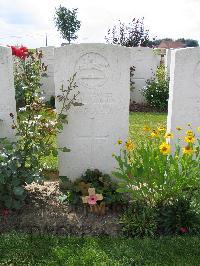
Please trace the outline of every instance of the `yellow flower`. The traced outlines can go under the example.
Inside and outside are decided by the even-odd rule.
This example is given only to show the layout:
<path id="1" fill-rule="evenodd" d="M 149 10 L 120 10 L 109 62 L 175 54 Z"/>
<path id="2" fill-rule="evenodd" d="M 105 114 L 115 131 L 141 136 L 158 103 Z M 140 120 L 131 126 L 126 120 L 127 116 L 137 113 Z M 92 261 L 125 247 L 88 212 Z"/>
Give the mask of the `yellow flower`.
<path id="1" fill-rule="evenodd" d="M 171 133 L 166 133 L 165 136 L 165 138 L 173 138 L 173 134 Z"/>
<path id="2" fill-rule="evenodd" d="M 186 143 L 194 143 L 195 141 L 195 137 L 191 135 L 192 136 L 188 135 L 190 136 L 185 136 L 184 140 L 185 140 Z"/>
<path id="3" fill-rule="evenodd" d="M 158 137 L 158 132 L 155 130 L 154 129 L 151 133 L 151 137 L 154 138 Z"/>
<path id="4" fill-rule="evenodd" d="M 187 130 L 186 133 L 187 136 L 194 136 L 194 134 L 192 130 Z"/>
<path id="5" fill-rule="evenodd" d="M 189 122 L 188 124 L 189 128 L 191 125 Z"/>
<path id="6" fill-rule="evenodd" d="M 112 157 L 115 157 L 115 153 L 112 153 Z"/>
<path id="7" fill-rule="evenodd" d="M 150 131 L 152 129 L 150 127 L 146 126 L 144 128 L 143 126 L 143 131 L 146 132 Z"/>
<path id="8" fill-rule="evenodd" d="M 122 144 L 122 140 L 120 139 L 118 139 L 117 144 L 120 145 Z"/>
<path id="9" fill-rule="evenodd" d="M 177 130 L 180 131 L 183 129 L 180 127 L 176 127 Z"/>
<path id="10" fill-rule="evenodd" d="M 165 127 L 158 127 L 158 131 L 160 132 L 165 131 Z"/>
<path id="11" fill-rule="evenodd" d="M 200 133 L 200 125 L 197 129 Z"/>
<path id="12" fill-rule="evenodd" d="M 192 147 L 188 146 L 187 146 L 183 148 L 182 149 L 184 154 L 192 154 L 193 152 L 193 151 Z"/>
<path id="13" fill-rule="evenodd" d="M 164 142 L 165 143 L 163 143 L 159 146 L 160 152 L 164 155 L 168 155 L 170 152 L 170 145 Z"/>
<path id="14" fill-rule="evenodd" d="M 130 151 L 134 149 L 134 145 L 132 141 L 130 139 L 128 142 L 127 140 L 125 146 L 128 151 Z"/>

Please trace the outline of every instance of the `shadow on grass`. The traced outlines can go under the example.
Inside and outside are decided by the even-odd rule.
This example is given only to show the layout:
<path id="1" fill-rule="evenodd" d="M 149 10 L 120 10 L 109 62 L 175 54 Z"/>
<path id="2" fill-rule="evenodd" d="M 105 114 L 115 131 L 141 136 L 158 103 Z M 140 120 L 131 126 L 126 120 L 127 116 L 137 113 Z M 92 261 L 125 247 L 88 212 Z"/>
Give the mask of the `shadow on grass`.
<path id="1" fill-rule="evenodd" d="M 200 265 L 200 258 L 199 254 L 200 246 L 200 239 L 196 237 L 179 237 L 156 239 L 128 239 L 120 238 L 98 237 L 86 237 L 82 238 L 68 237 L 61 237 L 43 236 L 29 235 L 13 233 L 13 234 L 0 235 L 0 265 L 69 265 Z"/>

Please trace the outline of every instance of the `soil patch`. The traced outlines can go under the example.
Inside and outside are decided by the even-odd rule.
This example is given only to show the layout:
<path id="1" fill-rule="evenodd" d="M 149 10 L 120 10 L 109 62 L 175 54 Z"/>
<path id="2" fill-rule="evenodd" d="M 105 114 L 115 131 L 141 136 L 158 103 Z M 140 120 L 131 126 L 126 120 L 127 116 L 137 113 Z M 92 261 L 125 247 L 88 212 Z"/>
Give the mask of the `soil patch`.
<path id="1" fill-rule="evenodd" d="M 0 216 L 1 219 L 0 224 L 0 233 L 8 232 L 13 230 L 28 233 L 48 234 L 69 235 L 83 236 L 84 235 L 106 235 L 115 236 L 121 234 L 121 229 L 119 223 L 119 213 L 108 211 L 106 215 L 102 216 L 98 216 L 87 211 L 81 206 L 75 209 L 71 206 L 61 202 L 58 198 L 61 194 L 58 181 L 44 182 L 44 184 L 38 184 L 34 183 L 26 187 L 28 191 L 28 195 L 25 206 L 19 211 L 11 212 L 6 216 Z"/>
<path id="2" fill-rule="evenodd" d="M 159 110 L 157 110 L 149 105 L 145 103 L 136 103 L 135 101 L 131 101 L 130 105 L 129 106 L 129 111 L 132 112 L 159 112 Z"/>

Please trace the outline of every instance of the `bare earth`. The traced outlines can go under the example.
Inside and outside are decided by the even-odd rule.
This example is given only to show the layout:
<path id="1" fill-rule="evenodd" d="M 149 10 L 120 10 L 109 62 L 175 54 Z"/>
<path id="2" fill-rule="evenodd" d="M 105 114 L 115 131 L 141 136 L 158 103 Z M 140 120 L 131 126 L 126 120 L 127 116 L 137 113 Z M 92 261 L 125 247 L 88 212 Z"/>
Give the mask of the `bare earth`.
<path id="1" fill-rule="evenodd" d="M 119 223 L 119 216 L 116 212 L 108 211 L 106 215 L 102 216 L 97 216 L 87 211 L 81 206 L 77 210 L 68 205 L 60 202 L 58 198 L 61 193 L 59 189 L 59 181 L 53 182 L 46 182 L 42 185 L 36 184 L 34 183 L 26 187 L 29 193 L 25 206 L 20 211 L 14 212 L 10 212 L 7 217 L 0 217 L 0 233 L 3 233 L 15 230 L 16 231 L 20 231 L 28 233 L 68 235 L 74 235 L 79 236 L 88 235 L 108 235 L 113 236 L 120 235 L 121 232 Z"/>

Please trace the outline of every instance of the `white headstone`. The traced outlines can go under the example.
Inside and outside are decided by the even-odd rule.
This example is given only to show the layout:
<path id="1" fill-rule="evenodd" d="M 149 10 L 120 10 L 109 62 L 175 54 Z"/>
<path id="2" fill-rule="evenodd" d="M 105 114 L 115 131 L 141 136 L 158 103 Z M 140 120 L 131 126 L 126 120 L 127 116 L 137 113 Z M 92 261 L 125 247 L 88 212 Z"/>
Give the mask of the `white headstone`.
<path id="1" fill-rule="evenodd" d="M 55 96 L 55 92 L 54 75 L 54 62 L 55 64 L 54 55 L 54 51 L 55 47 L 51 46 L 47 46 L 49 47 L 41 47 L 37 50 L 42 50 L 43 55 L 42 60 L 43 63 L 47 66 L 47 70 L 42 77 L 41 81 L 42 85 L 41 88 L 44 93 L 45 99 L 46 100 L 48 101 L 51 97 L 51 96 Z"/>
<path id="2" fill-rule="evenodd" d="M 144 103 L 145 99 L 141 92 L 141 90 L 145 85 L 146 87 L 146 81 L 152 77 L 153 77 L 156 72 L 158 65 L 159 67 L 160 61 L 160 55 L 156 54 L 152 48 L 144 47 L 132 47 L 134 48 L 129 48 L 131 52 L 131 67 L 133 66 L 135 67 L 135 71 L 133 76 L 130 80 L 134 82 L 134 88 L 131 92 L 131 101 L 135 101 L 137 103 Z"/>
<path id="3" fill-rule="evenodd" d="M 126 48 L 112 45 L 98 44 L 81 44 L 79 45 L 70 45 L 55 49 L 55 77 L 56 95 L 59 95 L 62 84 L 65 86 L 69 85 L 67 81 L 74 73 L 78 73 L 76 79 L 80 95 L 79 99 L 84 105 L 80 107 L 75 107 L 71 109 L 69 116 L 69 124 L 64 126 L 64 132 L 58 136 L 59 147 L 66 146 L 72 150 L 68 153 L 60 153 L 59 167 L 60 175 L 67 176 L 72 179 L 78 178 L 86 169 L 98 169 L 107 173 L 111 173 L 116 165 L 112 153 L 119 149 L 115 144 L 119 138 L 124 140 L 128 137 L 130 90 L 129 83 L 130 77 L 129 66 L 130 50 Z M 60 109 L 60 104 L 57 100 L 56 105 L 57 109 Z"/>
<path id="4" fill-rule="evenodd" d="M 176 133 L 175 136 L 175 140 L 182 132 L 177 133 L 176 127 L 181 127 L 185 130 L 191 129 L 188 126 L 189 123 L 195 132 L 200 138 L 200 134 L 197 129 L 200 125 L 200 48 L 185 48 L 183 49 L 179 49 L 172 51 L 170 77 L 169 101 L 168 108 L 168 131 Z"/>
<path id="5" fill-rule="evenodd" d="M 13 62 L 11 49 L 6 47 L 1 47 L 0 45 L 0 138 L 6 137 L 10 138 L 14 138 L 14 130 L 11 128 L 12 124 L 12 119 L 11 121 L 10 113 L 12 113 L 15 117 L 16 119 L 16 107 L 15 94 L 14 85 L 13 66 Z"/>
<path id="6" fill-rule="evenodd" d="M 170 77 L 170 70 L 171 58 L 171 54 L 173 50 L 172 49 L 168 49 L 166 50 L 165 63 L 165 68 L 167 76 L 168 77 Z"/>

